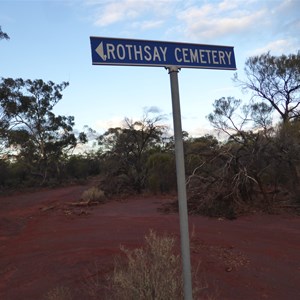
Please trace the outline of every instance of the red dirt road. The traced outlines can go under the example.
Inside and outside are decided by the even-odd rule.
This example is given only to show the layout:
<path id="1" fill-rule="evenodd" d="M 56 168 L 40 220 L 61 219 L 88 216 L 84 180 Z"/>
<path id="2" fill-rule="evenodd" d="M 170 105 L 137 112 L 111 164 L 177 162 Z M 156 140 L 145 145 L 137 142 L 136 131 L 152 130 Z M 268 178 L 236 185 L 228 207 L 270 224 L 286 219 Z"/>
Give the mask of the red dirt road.
<path id="1" fill-rule="evenodd" d="M 100 277 L 112 270 L 114 258 L 120 251 L 120 244 L 132 249 L 142 245 L 144 236 L 152 229 L 159 233 L 170 233 L 179 238 L 179 220 L 177 214 L 162 214 L 157 209 L 164 203 L 170 201 L 172 197 L 149 197 L 133 198 L 122 201 L 112 201 L 102 205 L 86 208 L 78 208 L 67 204 L 78 200 L 87 186 L 72 186 L 72 187 L 28 193 L 5 197 L 0 197 L 0 300 L 41 300 L 48 291 L 58 286 L 70 287 L 75 300 L 88 299 L 86 283 L 98 272 Z M 213 299 L 284 299 L 293 300 L 300 299 L 300 217 L 288 215 L 255 215 L 242 217 L 233 221 L 194 216 L 190 216 L 191 246 L 192 261 L 193 267 L 200 262 L 199 277 L 206 286 L 203 291 L 213 296 Z"/>

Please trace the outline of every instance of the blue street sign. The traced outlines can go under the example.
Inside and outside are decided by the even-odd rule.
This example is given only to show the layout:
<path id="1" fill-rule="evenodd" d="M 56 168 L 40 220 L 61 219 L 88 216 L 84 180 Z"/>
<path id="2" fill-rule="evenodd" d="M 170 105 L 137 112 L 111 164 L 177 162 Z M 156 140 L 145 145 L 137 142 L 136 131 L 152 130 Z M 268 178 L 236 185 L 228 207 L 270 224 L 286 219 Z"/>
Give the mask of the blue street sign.
<path id="1" fill-rule="evenodd" d="M 92 57 L 92 63 L 95 65 L 114 65 L 137 66 L 149 66 L 166 67 L 175 66 L 179 68 L 200 68 L 209 69 L 236 70 L 234 51 L 233 47 L 227 46 L 205 45 L 200 44 L 182 43 L 155 41 L 98 37 L 90 37 Z"/>

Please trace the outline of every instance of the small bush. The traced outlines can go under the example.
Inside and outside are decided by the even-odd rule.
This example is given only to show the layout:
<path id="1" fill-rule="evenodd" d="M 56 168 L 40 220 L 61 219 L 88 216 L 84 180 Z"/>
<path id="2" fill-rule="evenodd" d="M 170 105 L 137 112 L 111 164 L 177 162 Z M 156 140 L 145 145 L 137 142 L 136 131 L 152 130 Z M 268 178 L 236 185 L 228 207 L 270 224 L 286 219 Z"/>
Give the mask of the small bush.
<path id="1" fill-rule="evenodd" d="M 44 300 L 72 300 L 72 297 L 70 289 L 66 287 L 62 286 L 59 286 L 52 289 L 45 295 Z"/>
<path id="2" fill-rule="evenodd" d="M 87 202 L 102 202 L 105 200 L 105 196 L 104 192 L 96 187 L 92 187 L 85 191 L 84 191 L 81 197 L 82 199 L 83 200 Z"/>
<path id="3" fill-rule="evenodd" d="M 146 184 L 148 189 L 155 194 L 160 193 L 167 193 L 171 191 L 176 189 L 176 170 L 175 166 L 174 155 L 167 153 L 154 153 L 147 159 L 148 176 Z"/>
<path id="4" fill-rule="evenodd" d="M 183 285 L 181 275 L 181 264 L 179 255 L 172 254 L 175 242 L 174 238 L 165 236 L 160 238 L 151 230 L 149 235 L 145 237 L 146 244 L 145 248 L 140 248 L 132 250 L 128 250 L 123 247 L 122 250 L 126 256 L 127 260 L 125 264 L 120 261 L 116 261 L 114 272 L 112 278 L 113 293 L 114 299 L 153 299 L 160 300 L 183 299 Z"/>
<path id="5" fill-rule="evenodd" d="M 175 253 L 175 238 L 165 235 L 161 237 L 157 236 L 151 229 L 149 234 L 145 236 L 145 246 L 131 250 L 121 246 L 121 250 L 125 256 L 120 256 L 116 258 L 113 272 L 109 274 L 105 272 L 107 275 L 103 278 L 103 270 L 100 272 L 98 264 L 95 271 L 91 273 L 95 274 L 89 277 L 85 282 L 84 287 L 85 292 L 92 299 L 126 300 L 130 299 L 135 300 L 180 300 L 184 298 L 183 287 L 181 257 Z M 206 279 L 205 272 L 199 272 L 199 263 L 192 272 L 193 290 L 193 299 L 216 299 L 216 290 L 210 288 Z"/>

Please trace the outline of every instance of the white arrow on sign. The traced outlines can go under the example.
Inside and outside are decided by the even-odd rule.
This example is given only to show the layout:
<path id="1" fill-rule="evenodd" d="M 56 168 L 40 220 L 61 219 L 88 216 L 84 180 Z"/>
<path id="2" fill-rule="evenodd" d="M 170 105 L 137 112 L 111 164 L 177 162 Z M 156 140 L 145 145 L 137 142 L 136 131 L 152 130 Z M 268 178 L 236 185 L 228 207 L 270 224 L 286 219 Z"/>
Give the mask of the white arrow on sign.
<path id="1" fill-rule="evenodd" d="M 104 54 L 103 47 L 103 42 L 101 42 L 97 48 L 95 50 L 100 57 L 101 57 L 103 61 L 106 61 L 107 56 Z"/>

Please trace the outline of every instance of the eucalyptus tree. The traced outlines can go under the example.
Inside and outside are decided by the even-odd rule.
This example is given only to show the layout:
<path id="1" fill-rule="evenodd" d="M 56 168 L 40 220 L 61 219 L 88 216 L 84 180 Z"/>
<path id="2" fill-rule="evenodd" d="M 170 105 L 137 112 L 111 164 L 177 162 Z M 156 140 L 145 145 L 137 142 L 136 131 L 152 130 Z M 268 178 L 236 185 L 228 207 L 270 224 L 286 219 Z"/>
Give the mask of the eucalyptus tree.
<path id="1" fill-rule="evenodd" d="M 10 39 L 7 33 L 3 32 L 1 26 L 0 27 L 0 40 L 5 39 L 7 40 Z"/>
<path id="2" fill-rule="evenodd" d="M 264 102 L 256 103 L 251 103 L 246 105 L 242 105 L 242 101 L 231 97 L 224 97 L 214 101 L 214 111 L 208 115 L 208 119 L 215 128 L 227 135 L 227 140 L 220 149 L 216 156 L 218 161 L 224 161 L 220 164 L 220 168 L 216 170 L 218 175 L 218 186 L 221 187 L 220 194 L 226 190 L 227 195 L 231 195 L 233 203 L 250 203 L 261 195 L 263 206 L 268 209 L 272 200 L 266 190 L 267 185 L 277 179 L 273 172 L 275 167 L 277 154 L 272 135 L 270 131 L 272 121 L 269 107 Z M 256 191 L 260 191 L 259 196 Z"/>
<path id="3" fill-rule="evenodd" d="M 274 56 L 270 54 L 270 52 L 260 55 L 248 58 L 245 64 L 246 81 L 239 80 L 237 74 L 235 74 L 235 81 L 245 90 L 251 90 L 253 98 L 265 101 L 271 108 L 279 114 L 283 122 L 283 124 L 300 117 L 300 51 L 296 54 Z"/>
<path id="4" fill-rule="evenodd" d="M 110 176 L 116 176 L 121 175 L 127 178 L 135 191 L 140 192 L 144 188 L 146 179 L 147 169 L 146 165 L 149 154 L 154 151 L 160 148 L 162 144 L 162 138 L 167 126 L 161 124 L 162 117 L 158 116 L 151 119 L 148 115 L 144 115 L 141 120 L 135 121 L 125 118 L 123 127 L 110 128 L 98 138 L 98 142 L 105 154 L 107 167 L 105 172 Z"/>
<path id="5" fill-rule="evenodd" d="M 288 169 L 289 177 L 287 173 L 288 181 L 293 183 L 290 189 L 294 194 L 294 198 L 300 201 L 300 190 L 299 186 L 300 180 L 300 171 L 299 173 L 300 159 L 299 153 L 300 145 L 299 135 L 297 131 L 300 114 L 300 50 L 295 54 L 276 56 L 271 55 L 270 52 L 257 56 L 251 57 L 246 61 L 245 68 L 246 80 L 242 81 L 238 79 L 237 74 L 234 79 L 241 85 L 243 89 L 250 90 L 254 98 L 258 98 L 268 104 L 270 111 L 277 112 L 281 118 L 276 135 L 276 150 L 274 154 L 277 158 L 278 163 L 281 162 L 280 170 L 277 174 L 285 174 Z"/>
<path id="6" fill-rule="evenodd" d="M 69 85 L 66 81 L 60 84 L 56 84 L 52 81 L 46 82 L 40 79 L 36 80 L 29 80 L 6 78 L 2 78 L 0 82 L 0 101 L 2 118 L 1 137 L 10 151 L 16 154 L 18 158 L 22 157 L 26 162 L 32 173 L 41 176 L 44 182 L 47 178 L 49 169 L 52 169 L 56 174 L 60 172 L 59 164 L 61 156 L 68 151 L 74 149 L 79 141 L 86 142 L 86 135 L 81 133 L 76 136 L 73 130 L 74 120 L 74 116 L 67 116 L 55 115 L 53 111 L 54 107 L 62 98 L 62 91 Z"/>

